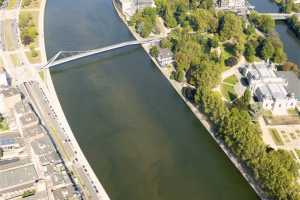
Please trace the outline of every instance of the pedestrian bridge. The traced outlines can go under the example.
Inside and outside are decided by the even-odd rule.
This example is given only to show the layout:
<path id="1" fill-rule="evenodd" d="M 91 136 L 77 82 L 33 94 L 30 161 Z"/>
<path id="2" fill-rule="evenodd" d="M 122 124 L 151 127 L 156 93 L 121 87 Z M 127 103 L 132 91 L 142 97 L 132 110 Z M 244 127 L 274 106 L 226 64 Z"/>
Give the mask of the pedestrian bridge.
<path id="1" fill-rule="evenodd" d="M 295 16 L 300 17 L 300 13 L 292 13 L 294 14 L 290 13 L 260 13 L 261 15 L 265 15 L 270 16 L 275 20 L 285 20 L 293 16 L 293 15 L 297 15 Z"/>
<path id="2" fill-rule="evenodd" d="M 160 41 L 160 38 L 152 38 L 150 39 L 138 40 L 134 40 L 115 44 L 108 46 L 95 49 L 83 51 L 60 51 L 53 56 L 43 68 L 50 68 L 69 62 L 83 58 L 101 53 L 116 49 L 122 48 L 123 47 L 141 44 L 154 44 Z"/>

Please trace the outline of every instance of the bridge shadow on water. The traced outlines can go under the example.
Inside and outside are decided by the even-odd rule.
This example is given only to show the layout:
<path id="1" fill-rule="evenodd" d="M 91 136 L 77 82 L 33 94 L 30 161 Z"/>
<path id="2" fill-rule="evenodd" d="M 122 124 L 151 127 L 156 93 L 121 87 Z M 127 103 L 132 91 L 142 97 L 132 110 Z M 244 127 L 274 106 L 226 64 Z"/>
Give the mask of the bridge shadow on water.
<path id="1" fill-rule="evenodd" d="M 75 60 L 68 63 L 61 64 L 50 68 L 50 70 L 51 74 L 55 74 L 63 72 L 67 70 L 79 70 L 88 66 L 93 66 L 94 64 L 101 65 L 101 63 L 105 63 L 117 58 L 120 58 L 125 57 L 137 51 L 140 51 L 142 47 L 140 45 L 136 45 L 134 46 L 126 47 L 109 51 L 79 59 L 80 60 Z"/>

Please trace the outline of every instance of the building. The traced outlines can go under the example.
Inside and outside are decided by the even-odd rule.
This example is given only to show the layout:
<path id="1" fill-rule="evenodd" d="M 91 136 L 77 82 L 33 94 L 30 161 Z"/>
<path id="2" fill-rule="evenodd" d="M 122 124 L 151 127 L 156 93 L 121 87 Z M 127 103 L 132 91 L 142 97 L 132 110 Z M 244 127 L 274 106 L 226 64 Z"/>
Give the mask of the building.
<path id="1" fill-rule="evenodd" d="M 16 168 L 7 169 L 7 170 L 0 171 L 0 197 L 4 195 L 4 199 L 6 199 L 22 195 L 25 191 L 32 190 L 34 190 L 37 179 L 38 181 L 38 177 L 37 173 L 33 164 L 29 164 L 31 165 L 20 166 Z"/>
<path id="2" fill-rule="evenodd" d="M 157 57 L 157 60 L 161 66 L 166 66 L 170 64 L 174 61 L 174 56 L 172 52 L 167 48 L 163 49 L 161 49 L 160 48 L 159 53 Z"/>
<path id="3" fill-rule="evenodd" d="M 248 9 L 249 6 L 249 8 L 251 7 L 247 1 L 248 0 L 217 0 L 215 1 L 216 7 L 217 9 L 226 10 L 228 10 L 240 13 L 246 13 Z"/>
<path id="4" fill-rule="evenodd" d="M 269 64 L 264 62 L 260 62 L 262 63 L 248 65 L 242 69 L 242 73 L 247 79 L 249 84 L 249 88 L 253 95 L 258 101 L 262 103 L 263 109 L 271 110 L 273 114 L 278 115 L 286 114 L 288 109 L 293 109 L 297 106 L 297 101 L 294 94 L 287 91 L 288 82 L 286 79 L 277 76 L 275 68 L 273 64 Z"/>
<path id="5" fill-rule="evenodd" d="M 3 155 L 2 159 L 10 159 L 18 156 L 21 151 L 22 151 L 24 146 L 24 142 L 19 133 L 5 133 L 0 135 L 0 147 L 3 151 Z"/>
<path id="6" fill-rule="evenodd" d="M 142 10 L 147 7 L 154 7 L 155 5 L 154 1 L 152 0 L 116 0 L 116 4 L 117 6 L 122 12 L 126 17 L 127 18 L 129 18 L 134 15 L 137 11 Z"/>
<path id="7" fill-rule="evenodd" d="M 276 72 L 277 76 L 282 78 L 288 81 L 287 89 L 289 93 L 294 94 L 294 95 L 298 102 L 300 102 L 300 80 L 294 72 L 290 71 L 280 71 Z"/>
<path id="8" fill-rule="evenodd" d="M 27 113 L 23 115 L 19 118 L 20 120 L 21 125 L 23 129 L 30 128 L 38 125 L 39 124 L 39 120 L 37 116 L 32 112 L 28 112 L 30 113 Z"/>
<path id="9" fill-rule="evenodd" d="M 21 101 L 21 95 L 19 91 L 16 88 L 12 87 L 8 87 L 10 88 L 5 88 L 1 91 L 0 96 L 0 111 L 2 114 L 7 113 L 12 109 L 13 109 L 16 104 Z"/>

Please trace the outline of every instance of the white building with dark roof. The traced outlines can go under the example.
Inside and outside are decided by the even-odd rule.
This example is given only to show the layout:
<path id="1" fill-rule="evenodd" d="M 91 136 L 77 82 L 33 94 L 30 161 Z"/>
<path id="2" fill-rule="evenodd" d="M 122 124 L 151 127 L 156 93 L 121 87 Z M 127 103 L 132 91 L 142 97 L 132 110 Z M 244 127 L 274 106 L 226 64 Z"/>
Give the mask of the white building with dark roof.
<path id="1" fill-rule="evenodd" d="M 263 62 L 260 63 L 246 66 L 243 70 L 243 73 L 247 79 L 249 84 L 249 87 L 252 93 L 257 99 L 260 102 L 262 102 L 263 108 L 267 110 L 271 110 L 273 114 L 278 115 L 287 113 L 287 109 L 293 109 L 297 106 L 297 101 L 293 93 L 289 93 L 287 90 L 288 82 L 286 79 L 277 76 L 275 72 L 275 68 L 273 64 L 270 64 Z"/>
<path id="2" fill-rule="evenodd" d="M 155 5 L 154 0 L 116 0 L 116 3 L 118 7 L 127 18 L 129 18 L 134 15 L 137 11 L 142 10 L 147 7 L 155 7 Z"/>
<path id="3" fill-rule="evenodd" d="M 174 56 L 171 50 L 167 48 L 163 48 L 165 49 L 161 49 L 160 48 L 159 53 L 157 57 L 157 60 L 161 66 L 166 66 L 173 63 L 174 59 Z"/>

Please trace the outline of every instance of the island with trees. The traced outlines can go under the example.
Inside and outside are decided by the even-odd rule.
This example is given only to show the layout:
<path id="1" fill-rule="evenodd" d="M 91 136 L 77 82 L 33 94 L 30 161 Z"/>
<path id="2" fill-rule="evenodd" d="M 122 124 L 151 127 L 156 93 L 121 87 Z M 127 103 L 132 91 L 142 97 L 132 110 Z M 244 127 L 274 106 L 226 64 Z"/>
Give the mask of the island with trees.
<path id="1" fill-rule="evenodd" d="M 299 186 L 298 182 L 299 176 L 299 165 L 288 151 L 282 150 L 276 150 L 266 145 L 262 140 L 260 127 L 251 114 L 250 103 L 251 95 L 249 89 L 233 103 L 226 102 L 217 90 L 221 82 L 222 73 L 234 66 L 244 59 L 249 63 L 261 60 L 275 62 L 279 67 L 287 69 L 288 64 L 281 40 L 276 34 L 274 21 L 271 17 L 252 12 L 246 20 L 231 11 L 217 11 L 214 7 L 214 0 L 156 0 L 156 7 L 143 9 L 132 16 L 128 23 L 142 38 L 157 34 L 157 18 L 161 18 L 169 31 L 168 36 L 162 39 L 159 46 L 152 46 L 149 51 L 152 57 L 158 57 L 159 49 L 168 48 L 174 53 L 174 69 L 168 78 L 175 79 L 178 83 L 183 82 L 189 87 L 183 87 L 182 93 L 197 109 L 206 115 L 213 127 L 215 136 L 224 143 L 229 151 L 234 154 L 244 168 L 263 192 L 269 199 L 286 200 L 300 200 Z"/>

